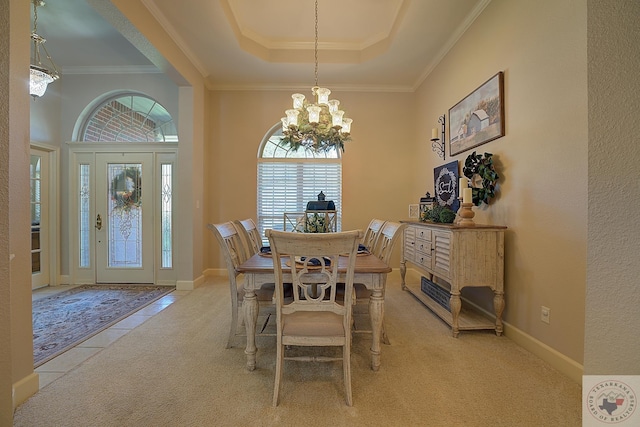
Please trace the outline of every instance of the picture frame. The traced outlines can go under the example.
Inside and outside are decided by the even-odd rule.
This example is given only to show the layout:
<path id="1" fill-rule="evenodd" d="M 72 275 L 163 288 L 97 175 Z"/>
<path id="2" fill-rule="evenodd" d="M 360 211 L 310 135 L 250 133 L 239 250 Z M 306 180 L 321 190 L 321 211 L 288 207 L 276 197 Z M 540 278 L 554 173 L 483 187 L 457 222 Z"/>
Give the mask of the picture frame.
<path id="1" fill-rule="evenodd" d="M 419 206 L 419 204 L 409 204 L 409 212 L 408 217 L 411 219 L 418 219 L 420 215 Z"/>
<path id="2" fill-rule="evenodd" d="M 435 204 L 448 207 L 455 212 L 459 209 L 460 203 L 458 196 L 459 177 L 458 160 L 434 168 L 434 176 Z"/>
<path id="3" fill-rule="evenodd" d="M 449 109 L 449 151 L 452 156 L 489 142 L 505 135 L 504 98 L 504 72 L 500 71 L 485 82 L 459 102 Z"/>

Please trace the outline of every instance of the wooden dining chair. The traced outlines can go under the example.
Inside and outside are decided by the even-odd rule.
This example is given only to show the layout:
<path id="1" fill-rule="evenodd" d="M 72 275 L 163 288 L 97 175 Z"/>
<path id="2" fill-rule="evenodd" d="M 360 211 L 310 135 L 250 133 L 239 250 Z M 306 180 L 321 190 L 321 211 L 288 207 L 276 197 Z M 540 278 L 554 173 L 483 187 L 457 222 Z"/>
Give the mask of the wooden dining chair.
<path id="1" fill-rule="evenodd" d="M 236 268 L 247 259 L 245 249 L 237 227 L 230 221 L 224 223 L 206 225 L 215 235 L 225 260 L 229 280 L 231 300 L 231 322 L 229 335 L 226 348 L 230 348 L 235 337 L 240 336 L 246 336 L 246 333 L 238 331 L 238 320 L 241 316 L 242 303 L 244 296 L 243 281 L 237 279 L 240 274 Z M 274 293 L 274 289 L 273 285 L 266 285 L 256 293 L 259 304 L 259 311 L 263 314 L 268 314 L 269 309 L 274 313 L 273 297 Z M 259 335 L 270 335 L 268 334 L 256 333 Z"/>
<path id="2" fill-rule="evenodd" d="M 389 221 L 385 221 L 380 230 L 374 245 L 371 250 L 371 253 L 379 258 L 389 265 L 393 250 L 406 225 L 398 222 Z M 369 313 L 371 291 L 360 283 L 355 283 L 354 287 L 356 298 L 354 310 L 360 313 Z M 390 343 L 383 320 L 381 339 L 386 345 Z M 353 332 L 360 333 L 371 333 L 371 330 L 361 329 L 357 329 Z"/>
<path id="3" fill-rule="evenodd" d="M 374 248 L 376 241 L 383 226 L 386 221 L 384 220 L 374 218 L 370 222 L 366 230 L 363 238 L 362 243 L 365 247 L 371 251 Z"/>
<path id="4" fill-rule="evenodd" d="M 273 400 L 273 407 L 278 405 L 284 365 L 284 360 L 294 360 L 310 362 L 327 362 L 341 360 L 343 364 L 345 395 L 347 405 L 352 406 L 351 373 L 350 369 L 352 290 L 356 256 L 359 242 L 363 235 L 360 230 L 331 233 L 297 233 L 267 230 L 266 234 L 269 240 L 273 257 L 276 286 L 277 352 Z M 342 357 L 316 356 L 290 356 L 285 353 L 289 346 L 306 346 L 319 347 L 342 346 Z M 341 254 L 347 257 L 346 269 L 344 303 L 340 304 L 336 301 L 339 259 Z M 283 265 L 290 266 L 293 288 L 293 299 L 289 303 L 284 300 L 282 283 L 284 279 Z"/>
<path id="5" fill-rule="evenodd" d="M 262 238 L 259 232 L 256 224 L 254 220 L 250 218 L 242 220 L 237 220 L 233 221 L 236 225 L 242 236 L 245 243 L 246 255 L 247 258 L 257 253 L 259 253 L 263 245 Z"/>

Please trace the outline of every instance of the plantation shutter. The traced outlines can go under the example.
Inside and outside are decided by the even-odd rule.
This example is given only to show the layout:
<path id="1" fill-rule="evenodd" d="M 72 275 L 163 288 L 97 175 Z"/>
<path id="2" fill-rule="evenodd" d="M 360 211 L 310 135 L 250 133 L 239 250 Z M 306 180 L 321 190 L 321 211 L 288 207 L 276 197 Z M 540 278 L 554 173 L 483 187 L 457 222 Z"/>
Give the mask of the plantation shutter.
<path id="1" fill-rule="evenodd" d="M 284 223 L 283 218 L 284 213 L 305 212 L 307 202 L 317 200 L 318 194 L 322 191 L 327 199 L 335 202 L 337 214 L 337 227 L 339 232 L 341 228 L 341 164 L 339 159 L 310 159 L 261 159 L 258 163 L 258 227 L 263 237 L 265 229 L 283 230 Z M 266 242 L 264 236 L 262 242 Z"/>

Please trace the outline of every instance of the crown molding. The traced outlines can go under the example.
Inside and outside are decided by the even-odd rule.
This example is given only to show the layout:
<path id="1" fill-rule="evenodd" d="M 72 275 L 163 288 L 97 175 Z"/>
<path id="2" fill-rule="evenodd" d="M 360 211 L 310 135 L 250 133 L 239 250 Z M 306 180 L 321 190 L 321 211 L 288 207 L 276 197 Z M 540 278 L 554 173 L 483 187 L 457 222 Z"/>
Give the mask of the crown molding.
<path id="1" fill-rule="evenodd" d="M 63 67 L 61 73 L 63 75 L 81 75 L 114 74 L 152 74 L 161 73 L 161 71 L 156 67 L 152 65 L 125 65 L 121 66 L 81 66 Z"/>

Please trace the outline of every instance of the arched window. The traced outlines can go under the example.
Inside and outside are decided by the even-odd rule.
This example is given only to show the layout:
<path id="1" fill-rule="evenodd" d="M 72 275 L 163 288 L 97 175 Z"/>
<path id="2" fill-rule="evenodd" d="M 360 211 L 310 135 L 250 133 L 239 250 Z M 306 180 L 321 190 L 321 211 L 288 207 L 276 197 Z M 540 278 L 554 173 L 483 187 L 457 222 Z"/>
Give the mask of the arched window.
<path id="1" fill-rule="evenodd" d="M 342 174 L 340 152 L 336 150 L 332 150 L 325 153 L 318 153 L 311 150 L 302 150 L 294 151 L 280 144 L 282 133 L 282 124 L 277 124 L 265 136 L 259 149 L 258 170 L 258 203 L 257 222 L 261 235 L 269 228 L 279 230 L 285 229 L 284 213 L 304 213 L 307 202 L 317 200 L 318 194 L 322 191 L 325 195 L 327 200 L 335 201 L 337 220 L 337 230 L 341 231 L 341 206 Z"/>
<path id="2" fill-rule="evenodd" d="M 177 132 L 176 127 L 171 116 L 163 106 L 153 99 L 141 94 L 127 93 L 120 93 L 101 102 L 90 113 L 80 134 L 80 140 L 86 142 L 177 142 Z"/>

